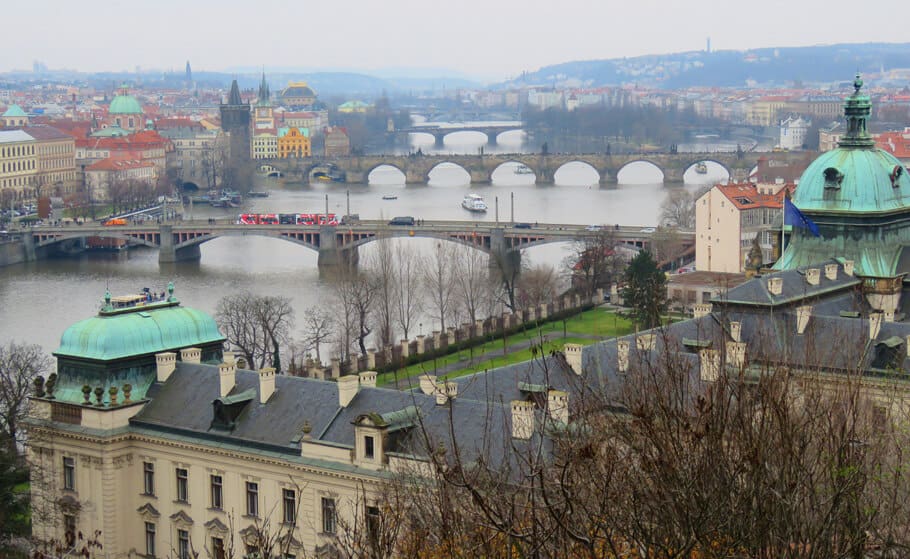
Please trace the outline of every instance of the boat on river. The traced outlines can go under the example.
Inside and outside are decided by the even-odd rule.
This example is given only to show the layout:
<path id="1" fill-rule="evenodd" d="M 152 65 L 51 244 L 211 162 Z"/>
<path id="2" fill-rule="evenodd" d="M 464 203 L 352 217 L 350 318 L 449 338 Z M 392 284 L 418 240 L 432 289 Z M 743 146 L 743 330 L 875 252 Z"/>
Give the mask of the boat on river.
<path id="1" fill-rule="evenodd" d="M 388 195 L 383 195 L 382 198 L 384 200 L 397 200 L 397 195 L 391 194 L 386 194 Z"/>
<path id="2" fill-rule="evenodd" d="M 533 175 L 534 171 L 526 165 L 521 164 L 514 168 L 514 174 L 519 175 Z"/>
<path id="3" fill-rule="evenodd" d="M 707 166 L 705 162 L 700 162 L 695 165 L 695 172 L 699 174 L 707 174 Z"/>
<path id="4" fill-rule="evenodd" d="M 488 207 L 481 195 L 470 193 L 465 196 L 461 204 L 463 208 L 471 212 L 482 213 L 487 211 Z"/>

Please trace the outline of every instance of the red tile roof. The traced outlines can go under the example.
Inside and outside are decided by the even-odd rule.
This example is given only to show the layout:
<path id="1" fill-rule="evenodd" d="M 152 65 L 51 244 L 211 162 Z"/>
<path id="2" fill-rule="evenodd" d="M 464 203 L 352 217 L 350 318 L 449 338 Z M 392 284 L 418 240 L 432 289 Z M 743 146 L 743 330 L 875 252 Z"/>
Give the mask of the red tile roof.
<path id="1" fill-rule="evenodd" d="M 793 184 L 786 185 L 773 195 L 760 193 L 757 185 L 749 183 L 739 184 L 716 185 L 719 191 L 734 204 L 734 206 L 741 210 L 751 209 L 764 207 L 778 209 L 782 207 L 785 194 L 788 190 L 791 194 L 796 189 Z"/>

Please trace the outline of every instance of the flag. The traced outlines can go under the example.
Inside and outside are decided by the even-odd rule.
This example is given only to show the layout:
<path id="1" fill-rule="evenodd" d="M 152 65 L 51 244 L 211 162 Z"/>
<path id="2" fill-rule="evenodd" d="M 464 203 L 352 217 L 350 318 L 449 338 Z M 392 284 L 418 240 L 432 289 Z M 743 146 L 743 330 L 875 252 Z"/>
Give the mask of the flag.
<path id="1" fill-rule="evenodd" d="M 790 225 L 799 228 L 808 229 L 815 237 L 819 237 L 820 233 L 816 224 L 799 210 L 791 201 L 788 195 L 784 197 L 784 225 Z"/>

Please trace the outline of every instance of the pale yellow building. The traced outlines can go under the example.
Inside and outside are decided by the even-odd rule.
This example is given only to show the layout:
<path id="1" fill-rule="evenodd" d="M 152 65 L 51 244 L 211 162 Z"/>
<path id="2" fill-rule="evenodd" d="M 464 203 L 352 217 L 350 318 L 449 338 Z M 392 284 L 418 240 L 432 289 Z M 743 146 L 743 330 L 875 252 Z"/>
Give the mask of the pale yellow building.
<path id="1" fill-rule="evenodd" d="M 22 130 L 0 130 L 0 200 L 7 202 L 26 199 L 32 196 L 38 169 L 36 142 L 34 138 Z"/>
<path id="2" fill-rule="evenodd" d="M 75 155 L 75 138 L 55 128 L 48 126 L 33 126 L 23 130 L 35 139 L 37 162 L 37 170 L 35 178 L 35 188 L 37 196 L 60 196 L 73 192 L 79 182 L 76 170 Z"/>
<path id="3" fill-rule="evenodd" d="M 785 184 L 749 184 L 716 185 L 696 201 L 696 270 L 701 271 L 733 273 L 743 272 L 754 240 L 758 237 L 764 265 L 777 259 L 777 246 L 781 224 L 781 209 L 785 190 L 792 187 Z"/>
<path id="4" fill-rule="evenodd" d="M 278 130 L 277 146 L 279 158 L 298 157 L 296 158 L 308 157 L 312 156 L 311 143 L 309 136 L 309 130 L 290 127 L 288 128 L 282 128 Z"/>

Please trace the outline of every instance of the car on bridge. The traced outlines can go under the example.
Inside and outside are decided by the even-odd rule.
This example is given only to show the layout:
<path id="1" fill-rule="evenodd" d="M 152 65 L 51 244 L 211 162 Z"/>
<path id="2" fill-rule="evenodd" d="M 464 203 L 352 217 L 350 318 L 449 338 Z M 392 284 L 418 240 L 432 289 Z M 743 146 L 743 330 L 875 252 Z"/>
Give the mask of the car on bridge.
<path id="1" fill-rule="evenodd" d="M 411 216 L 398 216 L 389 221 L 389 225 L 398 226 L 411 226 L 415 225 L 415 218 Z"/>
<path id="2" fill-rule="evenodd" d="M 532 227 L 530 223 L 520 222 L 519 223 L 515 223 L 512 228 L 523 229 L 531 229 L 531 226 Z"/>
<path id="3" fill-rule="evenodd" d="M 656 229 L 652 227 L 641 228 L 640 231 L 642 233 L 652 233 L 656 232 Z"/>

